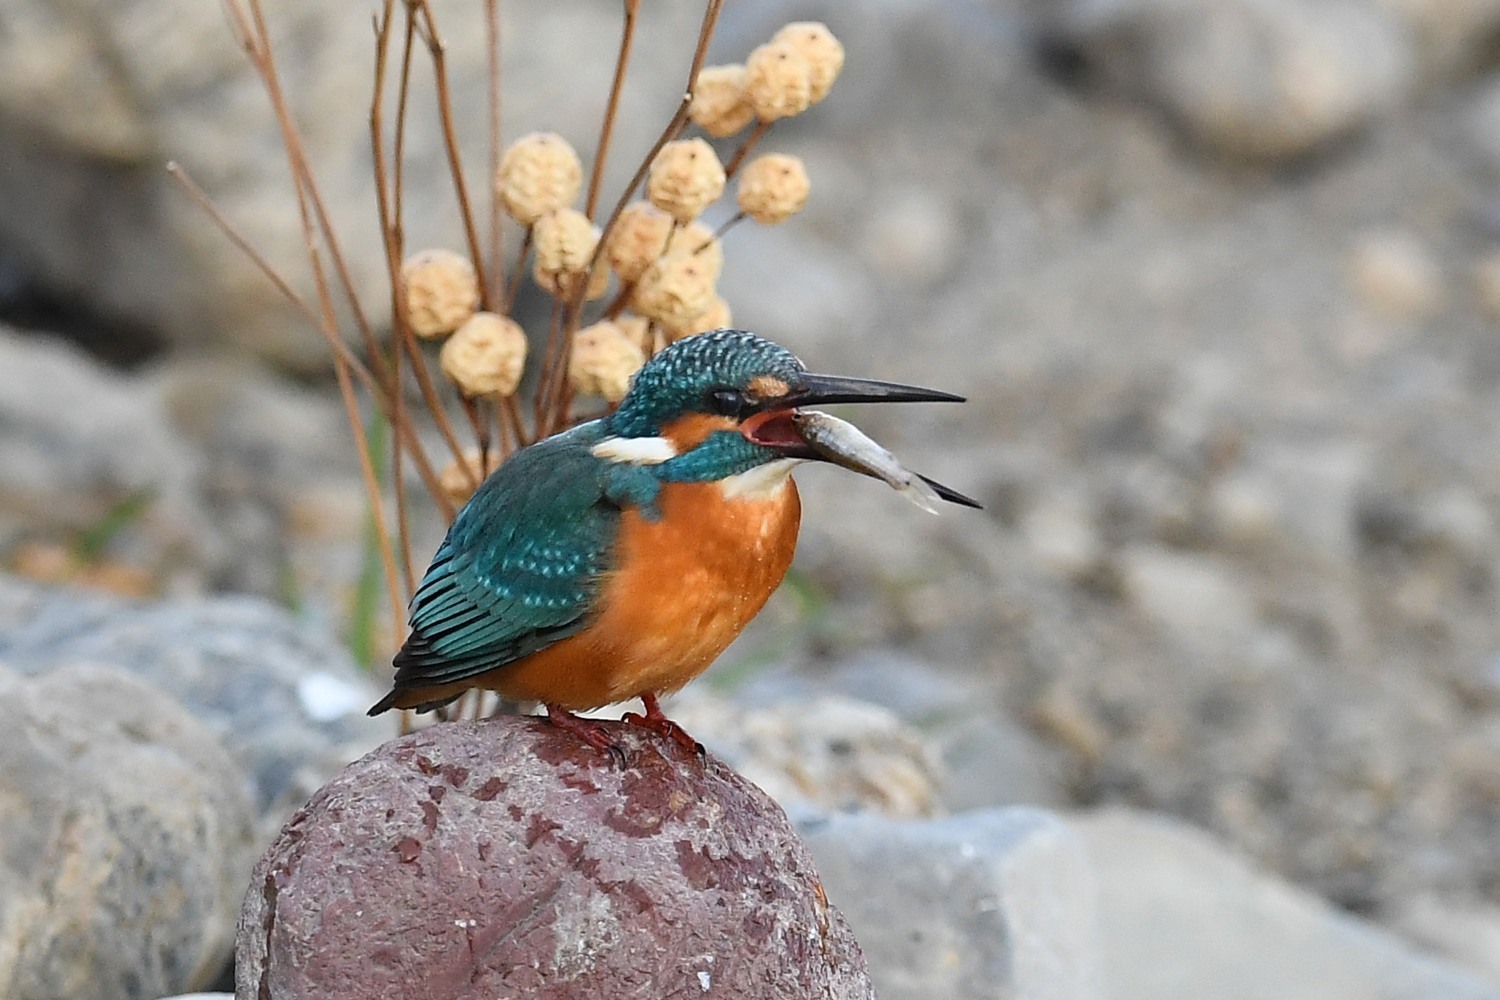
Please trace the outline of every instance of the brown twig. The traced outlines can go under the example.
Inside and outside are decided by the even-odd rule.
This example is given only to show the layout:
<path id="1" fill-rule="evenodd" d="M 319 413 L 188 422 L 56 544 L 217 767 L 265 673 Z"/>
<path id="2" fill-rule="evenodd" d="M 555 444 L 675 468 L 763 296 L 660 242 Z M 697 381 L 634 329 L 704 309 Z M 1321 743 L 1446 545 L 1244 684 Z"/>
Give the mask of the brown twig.
<path id="1" fill-rule="evenodd" d="M 770 121 L 758 120 L 756 125 L 732 156 L 724 168 L 726 177 L 726 181 L 733 178 L 735 174 L 746 158 L 759 142 L 769 131 L 774 123 Z"/>
<path id="2" fill-rule="evenodd" d="M 483 255 L 463 173 L 462 163 L 453 113 L 445 47 L 439 34 L 427 0 L 407 0 L 410 9 L 419 14 L 418 33 L 427 45 L 433 65 L 440 121 L 452 182 L 481 295 L 481 307 L 487 310 L 491 309 Z"/>
<path id="3" fill-rule="evenodd" d="M 498 175 L 502 149 L 501 118 L 501 66 L 499 0 L 485 0 L 484 12 L 487 46 L 488 174 L 491 191 L 489 206 L 490 241 L 489 260 L 491 283 L 489 291 L 490 301 L 499 303 L 505 284 L 503 254 L 503 213 L 500 199 L 493 192 L 494 180 Z"/>
<path id="4" fill-rule="evenodd" d="M 714 232 L 710 240 L 694 250 L 695 254 L 700 253 L 709 247 L 713 241 L 720 240 L 734 227 L 748 217 L 746 212 L 738 211 Z"/>
<path id="5" fill-rule="evenodd" d="M 288 153 L 307 258 L 314 280 L 321 317 L 318 326 L 330 343 L 341 342 L 331 289 L 318 247 L 320 231 L 327 242 L 336 243 L 322 211 L 316 184 L 280 84 L 259 0 L 248 0 L 249 16 L 239 0 L 226 0 L 234 28 L 269 96 Z M 355 437 L 362 477 L 368 495 L 394 616 L 393 625 L 399 643 L 403 603 L 400 594 L 394 551 L 384 515 L 382 499 L 369 452 L 369 446 L 348 366 L 343 363 L 341 352 L 335 351 L 334 370 L 351 429 Z M 329 255 L 341 260 L 333 245 Z M 352 297 L 352 282 L 345 287 Z M 320 217 L 316 226 L 313 219 L 315 213 Z M 356 322 L 361 314 L 356 309 Z"/>
<path id="6" fill-rule="evenodd" d="M 586 201 L 585 214 L 591 221 L 594 216 L 613 130 L 615 123 L 634 38 L 639 8 L 639 0 L 624 0 L 624 19 L 620 45 L 611 86 L 604 113 Z"/>
<path id="7" fill-rule="evenodd" d="M 682 99 L 676 111 L 641 162 L 631 180 L 625 187 L 601 230 L 601 237 L 586 272 L 570 296 L 561 331 L 563 340 L 555 354 L 549 350 L 549 365 L 544 365 L 538 384 L 538 394 L 546 389 L 548 396 L 559 399 L 564 398 L 560 390 L 564 382 L 571 353 L 571 335 L 576 329 L 587 287 L 605 252 L 609 236 L 619 217 L 645 178 L 655 157 L 666 144 L 678 137 L 687 125 L 696 82 L 704 65 L 724 0 L 707 0 L 705 11 Z M 566 421 L 566 413 L 549 413 L 545 422 L 539 419 L 538 434 L 542 433 L 543 426 L 559 426 Z"/>
<path id="8" fill-rule="evenodd" d="M 502 309 L 503 314 L 509 315 L 519 294 L 521 285 L 525 275 L 525 262 L 533 241 L 534 227 L 528 225 L 525 230 L 515 263 L 515 272 L 509 289 L 506 294 Z"/>

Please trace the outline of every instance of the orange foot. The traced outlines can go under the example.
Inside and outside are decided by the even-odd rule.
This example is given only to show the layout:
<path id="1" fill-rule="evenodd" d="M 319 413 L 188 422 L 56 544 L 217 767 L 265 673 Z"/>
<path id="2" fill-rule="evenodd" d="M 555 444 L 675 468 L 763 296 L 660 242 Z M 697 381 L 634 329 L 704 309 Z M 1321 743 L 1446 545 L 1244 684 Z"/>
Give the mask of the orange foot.
<path id="1" fill-rule="evenodd" d="M 648 729 L 671 739 L 687 750 L 701 757 L 707 756 L 702 744 L 693 739 L 682 727 L 668 718 L 662 711 L 655 695 L 650 692 L 641 696 L 647 712 L 644 716 L 633 712 L 627 712 L 621 718 L 625 723 Z"/>
<path id="2" fill-rule="evenodd" d="M 624 750 L 615 742 L 604 728 L 581 718 L 561 708 L 549 704 L 545 706 L 549 722 L 553 725 L 573 733 L 595 749 L 608 752 L 623 769 L 626 765 Z"/>

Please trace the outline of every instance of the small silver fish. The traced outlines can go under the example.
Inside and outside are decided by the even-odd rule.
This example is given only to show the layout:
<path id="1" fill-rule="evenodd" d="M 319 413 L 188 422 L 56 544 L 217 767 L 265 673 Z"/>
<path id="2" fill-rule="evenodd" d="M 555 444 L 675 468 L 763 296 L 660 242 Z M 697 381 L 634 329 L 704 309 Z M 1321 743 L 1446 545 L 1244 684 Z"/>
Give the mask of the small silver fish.
<path id="1" fill-rule="evenodd" d="M 854 471 L 883 481 L 914 504 L 934 514 L 938 513 L 937 501 L 941 498 L 939 492 L 922 477 L 905 468 L 891 453 L 850 423 L 824 412 L 813 410 L 800 410 L 792 413 L 791 420 L 808 445 L 829 461 Z"/>

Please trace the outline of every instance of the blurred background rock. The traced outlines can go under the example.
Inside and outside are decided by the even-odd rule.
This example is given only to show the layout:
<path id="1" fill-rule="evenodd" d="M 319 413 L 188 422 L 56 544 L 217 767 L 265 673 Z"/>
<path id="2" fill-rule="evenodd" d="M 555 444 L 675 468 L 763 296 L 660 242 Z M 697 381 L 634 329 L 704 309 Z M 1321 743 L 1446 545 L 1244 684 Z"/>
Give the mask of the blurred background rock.
<path id="1" fill-rule="evenodd" d="M 780 1 L 728 6 L 713 57 L 737 59 L 787 19 L 824 19 L 847 46 L 848 66 L 828 101 L 774 131 L 767 147 L 801 154 L 814 180 L 808 212 L 785 227 L 735 229 L 721 289 L 740 324 L 791 346 L 815 369 L 898 379 L 967 393 L 969 404 L 861 414 L 871 434 L 988 507 L 931 520 L 871 482 L 837 484 L 816 468 L 801 477 L 806 513 L 796 578 L 704 684 L 754 706 L 851 694 L 889 710 L 858 737 L 899 749 L 906 724 L 941 748 L 944 791 L 898 794 L 933 807 L 1125 805 L 1168 813 L 1207 829 L 1296 884 L 1500 978 L 1485 942 L 1500 936 L 1500 349 L 1500 3 L 1495 0 L 886 0 L 860 5 Z M 295 273 L 301 239 L 276 131 L 218 7 L 184 0 L 65 5 L 7 0 L 0 15 L 0 550 L 12 571 L 144 594 L 254 593 L 328 630 L 342 627 L 360 560 L 364 505 L 342 413 L 322 373 L 323 345 L 164 174 L 165 160 L 181 161 L 268 256 Z M 359 282 L 384 297 L 367 152 L 370 29 L 364 10 L 266 0 L 283 68 Z M 505 132 L 548 128 L 591 150 L 617 39 L 617 4 L 507 2 Z M 612 171 L 615 191 L 675 104 L 699 11 L 695 4 L 645 5 L 641 37 L 667 49 L 634 62 Z M 437 137 L 419 129 L 410 140 L 411 244 L 458 243 Z M 482 176 L 482 33 L 462 28 L 472 3 L 443 11 L 473 176 Z"/>

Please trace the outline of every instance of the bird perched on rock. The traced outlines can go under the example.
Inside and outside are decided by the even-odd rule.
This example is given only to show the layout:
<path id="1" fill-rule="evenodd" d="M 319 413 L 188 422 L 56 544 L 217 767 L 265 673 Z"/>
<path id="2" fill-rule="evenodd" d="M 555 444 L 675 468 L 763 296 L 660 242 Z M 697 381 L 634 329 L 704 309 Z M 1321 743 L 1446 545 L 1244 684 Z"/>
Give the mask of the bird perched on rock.
<path id="1" fill-rule="evenodd" d="M 521 449 L 487 478 L 457 516 L 410 603 L 410 636 L 395 658 L 394 689 L 369 711 L 438 709 L 472 687 L 489 688 L 510 699 L 542 702 L 551 720 L 601 749 L 613 749 L 608 733 L 571 713 L 640 697 L 647 711 L 624 718 L 691 745 L 693 741 L 661 712 L 657 696 L 677 690 L 708 667 L 760 610 L 790 566 L 799 528 L 800 502 L 790 472 L 800 462 L 823 459 L 883 480 L 930 509 L 935 498 L 975 507 L 973 500 L 903 469 L 893 457 L 846 422 L 806 407 L 821 403 L 963 401 L 953 394 L 892 383 L 812 374 L 786 349 L 747 331 L 720 330 L 683 339 L 662 350 L 640 370 L 616 411 Z"/>

